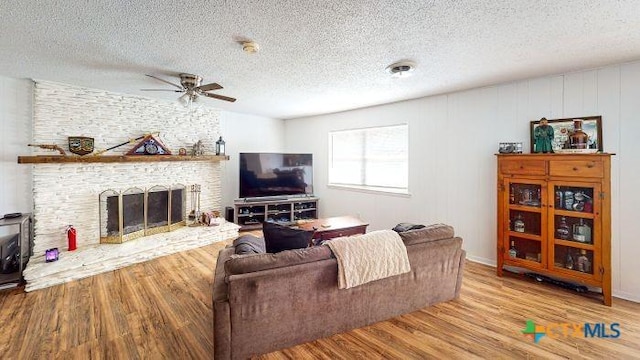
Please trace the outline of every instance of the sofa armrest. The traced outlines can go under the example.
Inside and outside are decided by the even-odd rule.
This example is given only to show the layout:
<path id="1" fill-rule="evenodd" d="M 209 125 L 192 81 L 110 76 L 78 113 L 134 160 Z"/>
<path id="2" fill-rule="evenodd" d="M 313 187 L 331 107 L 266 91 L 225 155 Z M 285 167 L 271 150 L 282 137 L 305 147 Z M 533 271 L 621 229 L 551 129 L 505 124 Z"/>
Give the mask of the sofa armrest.
<path id="1" fill-rule="evenodd" d="M 464 268 L 466 260 L 466 251 L 461 249 L 460 252 L 460 261 L 457 279 L 455 294 L 455 298 L 459 298 L 460 293 L 462 284 Z"/>
<path id="2" fill-rule="evenodd" d="M 231 359 L 231 329 L 230 308 L 228 298 L 228 285 L 226 281 L 226 276 L 224 268 L 224 264 L 231 256 L 235 251 L 235 247 L 227 247 L 219 250 L 214 276 L 212 296 L 213 304 L 213 322 L 214 344 L 214 353 L 215 359 Z"/>
<path id="3" fill-rule="evenodd" d="M 220 250 L 218 254 L 214 276 L 213 289 L 213 302 L 222 301 L 227 301 L 228 297 L 228 286 L 225 279 L 226 275 L 224 266 L 225 262 L 229 259 L 234 252 L 235 251 L 233 247 L 227 247 Z"/>
<path id="4" fill-rule="evenodd" d="M 214 327 L 213 331 L 214 337 L 214 359 L 219 360 L 224 360 L 231 359 L 232 355 L 231 344 L 231 324 L 230 305 L 228 301 L 214 302 L 213 307 L 214 317 L 213 315 Z"/>

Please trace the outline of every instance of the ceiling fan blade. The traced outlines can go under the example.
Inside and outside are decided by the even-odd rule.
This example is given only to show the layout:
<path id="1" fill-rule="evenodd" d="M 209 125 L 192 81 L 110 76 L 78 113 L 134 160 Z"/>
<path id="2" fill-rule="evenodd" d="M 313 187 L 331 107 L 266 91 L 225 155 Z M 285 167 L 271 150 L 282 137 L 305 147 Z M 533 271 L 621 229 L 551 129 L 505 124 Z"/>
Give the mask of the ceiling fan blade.
<path id="1" fill-rule="evenodd" d="M 184 90 L 180 90 L 164 89 L 140 89 L 140 91 L 162 91 L 179 92 L 184 92 Z"/>
<path id="2" fill-rule="evenodd" d="M 235 102 L 236 100 L 237 99 L 225 96 L 209 93 L 203 92 L 202 95 L 209 97 L 218 99 L 231 102 Z"/>
<path id="3" fill-rule="evenodd" d="M 160 78 L 153 75 L 145 74 L 147 76 L 155 79 L 165 83 L 176 87 L 182 90 L 183 90 L 183 87 L 180 85 L 175 84 L 166 80 Z"/>
<path id="4" fill-rule="evenodd" d="M 196 87 L 197 90 L 203 91 L 218 90 L 223 88 L 222 86 L 216 83 L 209 83 L 211 84 L 207 84 Z"/>

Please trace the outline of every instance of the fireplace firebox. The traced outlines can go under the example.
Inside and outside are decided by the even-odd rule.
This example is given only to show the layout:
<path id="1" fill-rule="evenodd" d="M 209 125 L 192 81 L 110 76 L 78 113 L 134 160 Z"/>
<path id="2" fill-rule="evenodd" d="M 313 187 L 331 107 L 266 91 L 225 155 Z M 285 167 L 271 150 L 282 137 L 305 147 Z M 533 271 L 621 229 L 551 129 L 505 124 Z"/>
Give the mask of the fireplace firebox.
<path id="1" fill-rule="evenodd" d="M 186 208 L 185 185 L 178 184 L 170 187 L 157 185 L 145 190 L 138 188 L 130 188 L 120 192 L 113 190 L 107 190 L 102 192 L 99 197 L 100 215 L 100 243 L 121 243 L 141 237 L 170 231 L 186 225 Z"/>

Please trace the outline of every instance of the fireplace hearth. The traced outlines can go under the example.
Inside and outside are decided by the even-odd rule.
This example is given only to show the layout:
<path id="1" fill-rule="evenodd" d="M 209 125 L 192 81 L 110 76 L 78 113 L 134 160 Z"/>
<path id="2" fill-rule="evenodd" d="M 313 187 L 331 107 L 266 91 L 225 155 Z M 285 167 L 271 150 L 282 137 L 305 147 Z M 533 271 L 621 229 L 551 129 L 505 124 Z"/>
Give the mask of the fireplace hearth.
<path id="1" fill-rule="evenodd" d="M 107 190 L 102 192 L 99 197 L 100 215 L 100 243 L 121 243 L 142 237 L 170 231 L 186 225 L 185 185 L 177 185 L 167 187 L 158 185 L 145 190 L 138 188 L 130 188 L 120 192 L 113 190 Z"/>

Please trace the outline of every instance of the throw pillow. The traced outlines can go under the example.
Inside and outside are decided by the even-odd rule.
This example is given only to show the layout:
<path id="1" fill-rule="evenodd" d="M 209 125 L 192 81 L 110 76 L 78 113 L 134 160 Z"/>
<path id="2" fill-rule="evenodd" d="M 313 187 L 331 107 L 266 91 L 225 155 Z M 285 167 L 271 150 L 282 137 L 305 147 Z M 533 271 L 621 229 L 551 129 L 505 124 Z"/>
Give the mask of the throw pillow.
<path id="1" fill-rule="evenodd" d="M 260 254 L 266 252 L 265 241 L 264 239 L 251 235 L 244 235 L 234 240 L 233 245 L 235 248 L 235 254 L 239 255 L 252 254 Z"/>
<path id="2" fill-rule="evenodd" d="M 266 251 L 269 253 L 276 253 L 281 251 L 308 247 L 315 232 L 301 229 L 296 229 L 270 222 L 263 222 L 263 232 L 265 240 Z"/>

